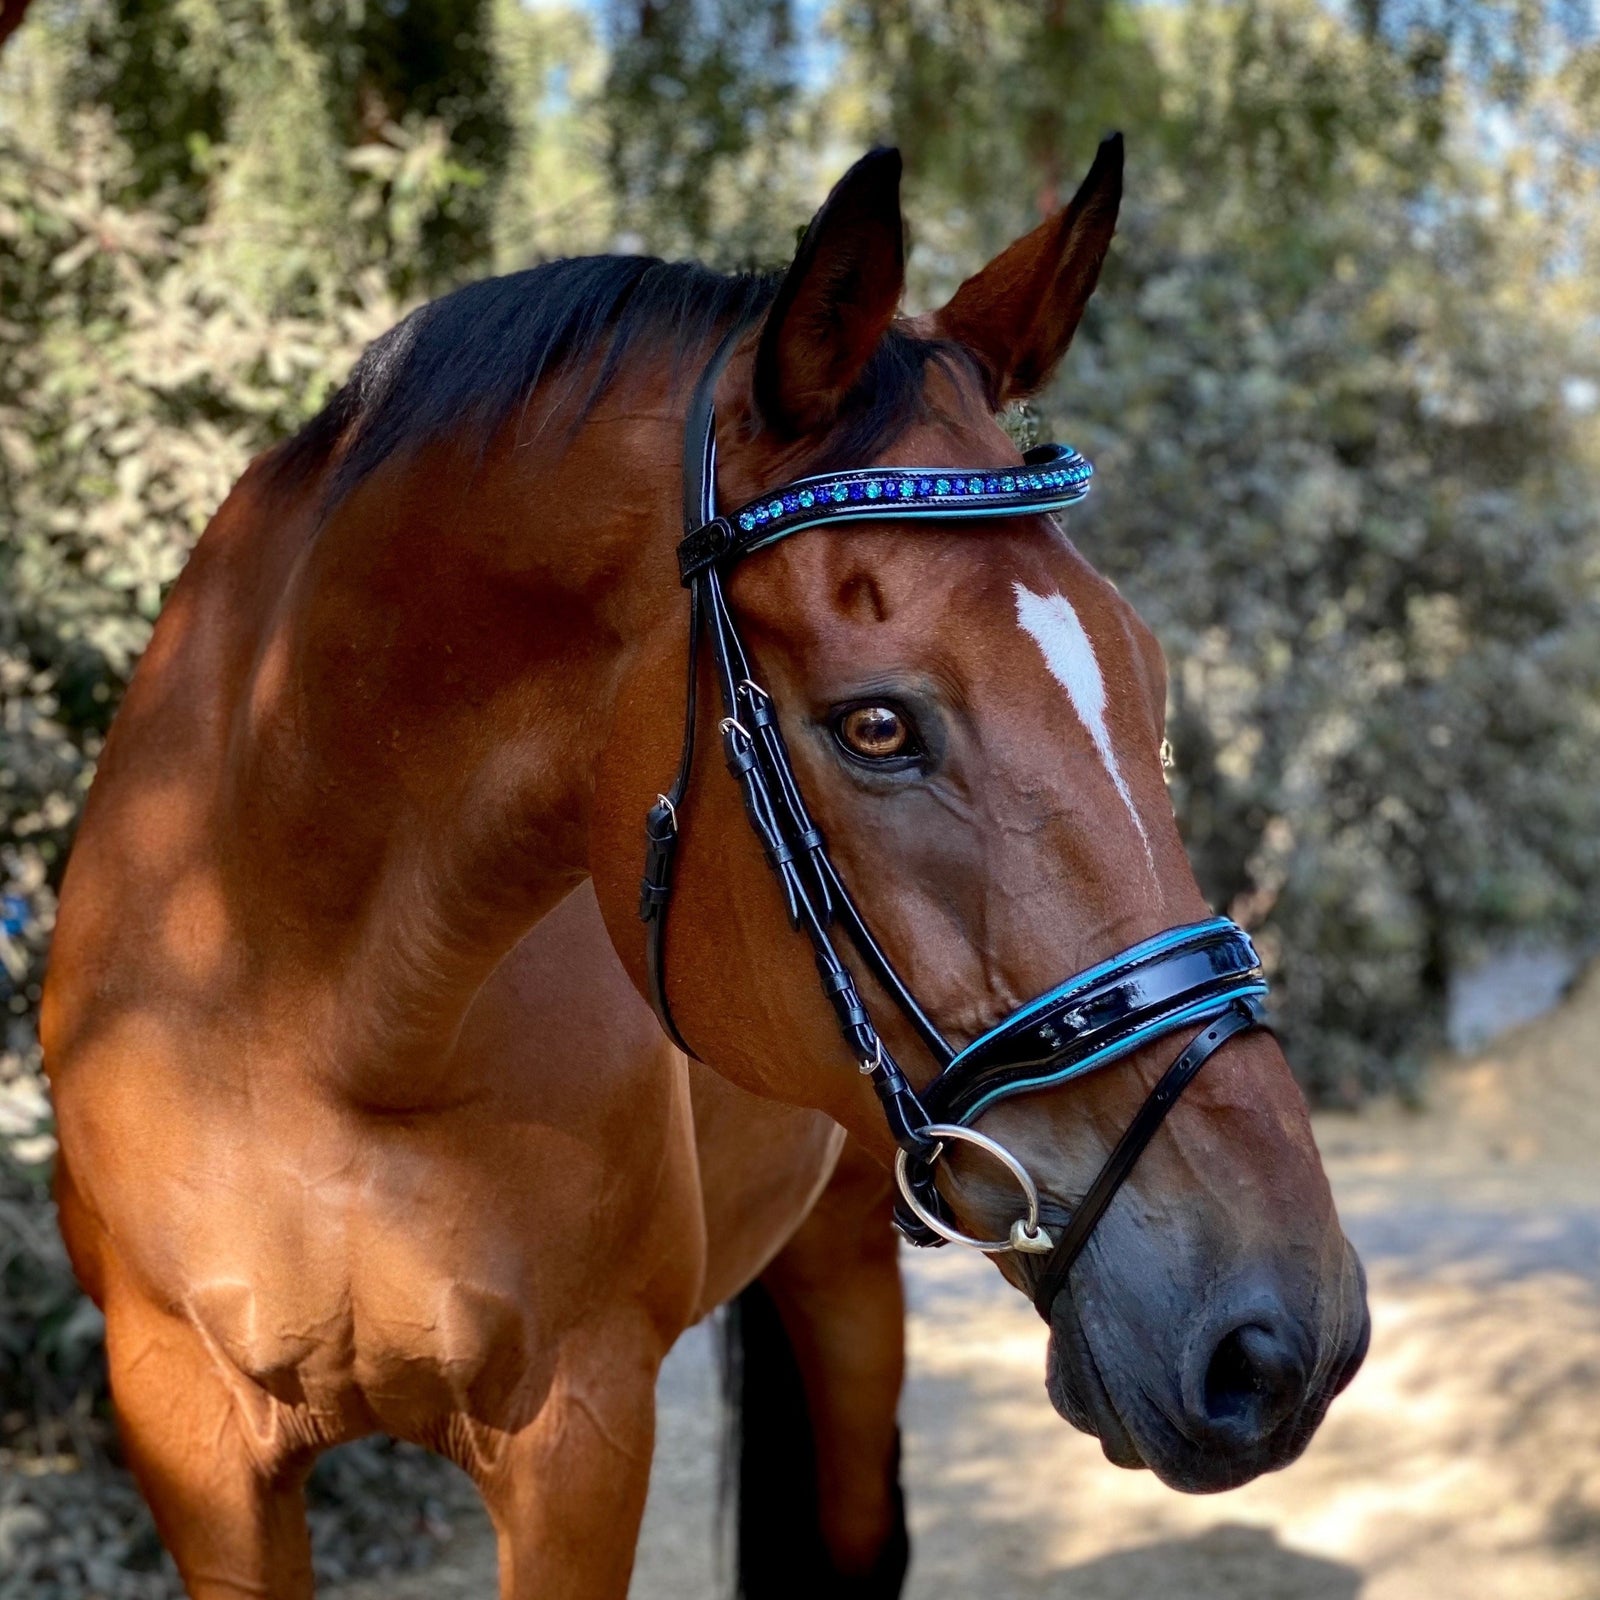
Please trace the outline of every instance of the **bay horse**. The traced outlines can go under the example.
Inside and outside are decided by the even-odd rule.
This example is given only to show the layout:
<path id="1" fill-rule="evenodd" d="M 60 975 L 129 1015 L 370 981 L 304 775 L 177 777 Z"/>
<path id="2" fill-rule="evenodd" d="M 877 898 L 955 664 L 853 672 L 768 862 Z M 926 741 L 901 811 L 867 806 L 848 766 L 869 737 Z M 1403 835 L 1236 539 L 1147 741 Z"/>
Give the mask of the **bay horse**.
<path id="1" fill-rule="evenodd" d="M 898 154 L 874 150 L 840 180 L 781 276 L 732 276 L 636 257 L 569 259 L 447 295 L 376 342 L 320 417 L 251 466 L 219 511 L 171 595 L 108 741 L 66 878 L 42 1025 L 59 1122 L 59 1215 L 77 1273 L 105 1313 L 112 1391 L 126 1454 L 195 1600 L 312 1593 L 301 1481 L 319 1450 L 379 1430 L 443 1452 L 473 1475 L 497 1530 L 503 1597 L 622 1597 L 648 1481 L 657 1367 L 684 1327 L 735 1297 L 743 1359 L 739 1586 L 747 1597 L 898 1594 L 908 1560 L 896 1461 L 903 1318 L 890 1201 L 908 1238 L 975 1241 L 1050 1322 L 1049 1397 L 1115 1461 L 1204 1493 L 1291 1461 L 1361 1360 L 1368 1328 L 1360 1267 L 1339 1226 L 1301 1098 L 1261 1013 L 1261 974 L 1244 933 L 1206 912 L 1171 814 L 1161 761 L 1166 668 L 1149 628 L 1067 540 L 1058 513 L 1085 489 L 1088 466 L 1062 447 L 1019 458 L 995 414 L 1049 379 L 1080 321 L 1111 239 L 1122 187 L 1121 141 L 1107 141 L 1074 200 L 968 281 L 942 311 L 905 319 Z M 732 779 L 692 752 L 718 740 Z"/>

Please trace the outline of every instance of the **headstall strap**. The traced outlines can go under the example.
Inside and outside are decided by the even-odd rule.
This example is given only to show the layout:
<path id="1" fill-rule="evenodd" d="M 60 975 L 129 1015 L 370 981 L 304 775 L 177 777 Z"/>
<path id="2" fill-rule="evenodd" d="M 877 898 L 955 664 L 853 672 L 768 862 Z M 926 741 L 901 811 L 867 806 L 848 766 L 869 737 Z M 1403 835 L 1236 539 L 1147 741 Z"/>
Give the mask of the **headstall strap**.
<path id="1" fill-rule="evenodd" d="M 717 513 L 714 388 L 741 329 L 724 337 L 697 382 L 686 419 L 680 576 L 689 593 L 689 636 L 684 735 L 675 781 L 648 811 L 639 915 L 645 926 L 648 995 L 672 1041 L 692 1055 L 670 1012 L 665 983 L 665 933 L 675 855 L 694 763 L 700 642 L 705 635 L 722 706 L 719 728 L 725 764 L 740 788 L 746 817 L 778 882 L 789 921 L 810 943 L 824 996 L 863 1075 L 870 1077 L 899 1150 L 896 1225 L 913 1244 L 938 1245 L 951 1238 L 988 1250 L 1013 1249 L 1046 1258 L 1037 1273 L 1035 1301 L 1044 1317 L 1103 1212 L 1179 1094 L 1213 1052 L 1238 1032 L 1263 1025 L 1265 983 L 1256 953 L 1242 930 L 1222 917 L 1166 932 L 1075 976 L 1014 1013 L 959 1052 L 951 1047 L 879 946 L 843 883 L 805 804 L 769 693 L 755 679 L 726 596 L 724 576 L 741 558 L 791 534 L 826 523 L 873 519 L 963 519 L 1053 512 L 1084 498 L 1092 467 L 1071 447 L 1042 444 L 1005 469 L 885 467 L 802 478 L 722 516 Z M 1124 1057 L 1152 1040 L 1190 1025 L 1203 1028 L 1162 1077 L 1056 1239 L 1040 1224 L 1034 1183 L 1013 1156 L 969 1125 L 991 1105 L 1008 1096 L 1050 1087 Z M 952 1225 L 936 1182 L 937 1162 L 951 1139 L 983 1148 L 1020 1182 L 1029 1208 L 1005 1240 L 970 1240 Z M 919 1097 L 884 1043 L 831 936 L 836 926 L 896 1003 L 938 1066 L 935 1078 Z"/>

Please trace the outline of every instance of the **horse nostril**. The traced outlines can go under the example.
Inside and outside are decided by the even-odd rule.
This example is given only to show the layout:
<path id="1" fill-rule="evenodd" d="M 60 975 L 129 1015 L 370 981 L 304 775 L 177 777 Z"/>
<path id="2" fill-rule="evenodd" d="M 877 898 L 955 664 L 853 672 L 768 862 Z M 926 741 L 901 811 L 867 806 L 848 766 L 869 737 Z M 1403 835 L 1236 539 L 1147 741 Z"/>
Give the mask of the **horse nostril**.
<path id="1" fill-rule="evenodd" d="M 1305 1370 L 1294 1347 L 1274 1329 L 1256 1322 L 1231 1329 L 1216 1346 L 1206 1369 L 1203 1384 L 1204 1420 L 1212 1426 L 1261 1438 L 1271 1431 L 1299 1402 L 1305 1383 Z"/>

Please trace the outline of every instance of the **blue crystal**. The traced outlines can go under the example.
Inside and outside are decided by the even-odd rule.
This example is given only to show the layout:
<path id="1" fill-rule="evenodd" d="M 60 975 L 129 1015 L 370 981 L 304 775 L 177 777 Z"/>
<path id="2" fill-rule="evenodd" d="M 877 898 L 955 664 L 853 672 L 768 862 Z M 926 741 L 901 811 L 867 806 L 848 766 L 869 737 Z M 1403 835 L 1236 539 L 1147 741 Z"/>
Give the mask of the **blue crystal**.
<path id="1" fill-rule="evenodd" d="M 753 513 L 754 518 L 757 523 L 764 523 L 769 520 L 769 514 L 765 506 L 757 506 Z"/>
<path id="2" fill-rule="evenodd" d="M 866 487 L 866 494 L 869 499 L 876 499 L 880 497 L 882 493 L 882 484 L 877 480 L 868 480 Z"/>
<path id="3" fill-rule="evenodd" d="M 799 505 L 798 496 L 794 494 L 787 494 L 783 496 L 783 508 L 785 512 L 791 513 L 798 509 Z"/>
<path id="4" fill-rule="evenodd" d="M 843 484 L 834 484 L 831 490 L 831 497 L 835 503 L 842 503 L 848 499 L 848 488 Z"/>
<path id="5" fill-rule="evenodd" d="M 798 500 L 801 507 L 808 508 L 814 504 L 814 496 L 810 490 L 801 490 L 798 495 Z"/>
<path id="6" fill-rule="evenodd" d="M 987 478 L 984 483 L 984 491 L 989 494 L 993 494 L 999 491 L 1000 487 L 1000 481 L 996 478 Z"/>
<path id="7" fill-rule="evenodd" d="M 849 498 L 853 501 L 859 501 L 865 497 L 865 488 L 862 482 L 857 481 L 849 484 L 848 489 Z"/>
<path id="8" fill-rule="evenodd" d="M 948 495 L 950 491 L 950 484 L 949 480 L 941 477 L 935 480 L 933 488 L 936 495 Z"/>
<path id="9" fill-rule="evenodd" d="M 739 524 L 742 530 L 747 532 L 753 530 L 756 524 L 753 516 L 749 513 L 742 513 L 739 517 Z"/>
<path id="10" fill-rule="evenodd" d="M 917 479 L 916 490 L 917 494 L 925 497 L 933 493 L 934 486 L 933 479 L 926 477 Z"/>
<path id="11" fill-rule="evenodd" d="M 1017 486 L 1015 476 L 1006 476 L 1001 478 L 1000 483 L 1001 489 L 1005 492 L 1013 492 Z"/>
<path id="12" fill-rule="evenodd" d="M 898 480 L 898 495 L 903 499 L 912 497 L 916 492 L 914 483 L 908 478 Z"/>
<path id="13" fill-rule="evenodd" d="M 769 515 L 774 518 L 781 516 L 784 509 L 782 501 L 778 499 L 774 499 L 767 508 Z"/>

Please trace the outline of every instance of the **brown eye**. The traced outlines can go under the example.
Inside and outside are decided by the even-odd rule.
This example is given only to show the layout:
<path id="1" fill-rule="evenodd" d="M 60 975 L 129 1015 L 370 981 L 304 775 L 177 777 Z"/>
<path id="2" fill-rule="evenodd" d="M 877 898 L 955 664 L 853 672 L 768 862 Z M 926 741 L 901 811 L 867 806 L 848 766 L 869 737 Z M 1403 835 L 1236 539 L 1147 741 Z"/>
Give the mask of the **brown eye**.
<path id="1" fill-rule="evenodd" d="M 902 714 L 888 706 L 875 705 L 857 707 L 845 713 L 837 724 L 838 737 L 851 754 L 866 760 L 883 761 L 914 754 L 916 749 L 908 723 Z"/>

